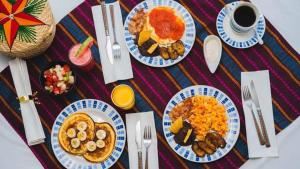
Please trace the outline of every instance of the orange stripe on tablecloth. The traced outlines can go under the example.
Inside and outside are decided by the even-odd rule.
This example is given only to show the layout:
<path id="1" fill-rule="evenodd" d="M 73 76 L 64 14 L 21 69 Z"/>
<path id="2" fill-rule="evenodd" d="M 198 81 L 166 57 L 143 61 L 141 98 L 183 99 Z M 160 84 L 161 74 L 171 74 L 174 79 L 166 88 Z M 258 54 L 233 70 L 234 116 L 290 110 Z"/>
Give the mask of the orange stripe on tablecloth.
<path id="1" fill-rule="evenodd" d="M 23 123 L 23 120 L 22 119 L 16 111 L 15 113 L 15 110 L 9 106 L 9 105 L 6 101 L 1 95 L 0 98 L 1 101 L 8 110 L 12 113 L 14 117 L 18 119 L 19 122 L 20 120 L 20 123 Z"/>
<path id="2" fill-rule="evenodd" d="M 76 24 L 87 36 L 92 37 L 92 35 L 85 29 L 84 28 L 72 14 L 71 12 L 68 16 L 73 20 Z M 94 39 L 93 43 L 97 46 L 99 45 L 97 43 Z"/>
<path id="3" fill-rule="evenodd" d="M 119 2 L 123 9 L 124 8 L 127 12 L 128 14 L 130 11 L 130 9 L 121 1 L 119 1 Z"/>
<path id="4" fill-rule="evenodd" d="M 266 27 L 266 29 L 277 41 L 280 45 L 293 59 L 299 64 L 300 62 L 297 56 L 288 49 L 285 45 L 285 44 L 282 43 L 278 35 L 277 35 L 268 27 Z M 217 0 L 223 5 L 227 4 L 223 1 L 221 0 Z"/>
<path id="5" fill-rule="evenodd" d="M 179 63 L 178 66 L 180 69 L 189 79 L 194 85 L 198 85 L 197 81 L 190 75 L 181 63 Z"/>
<path id="6" fill-rule="evenodd" d="M 57 24 L 57 25 L 67 36 L 67 38 L 68 36 L 70 40 L 75 44 L 77 43 L 77 39 L 76 41 L 73 36 L 61 25 L 63 24 Z"/>
<path id="7" fill-rule="evenodd" d="M 284 45 L 280 39 L 272 30 L 267 27 L 267 31 L 273 36 L 284 50 L 292 57 L 293 57 L 294 60 L 299 64 L 300 64 L 300 60 L 299 60 L 298 56 L 297 56 L 292 52 Z"/>
<path id="8" fill-rule="evenodd" d="M 174 85 L 179 91 L 183 88 L 177 83 L 179 82 L 175 81 L 177 80 L 173 78 L 171 74 L 170 76 L 170 74 L 167 70 L 163 69 L 162 70 L 163 72 L 167 77 Z"/>
<path id="9" fill-rule="evenodd" d="M 275 103 L 275 105 L 284 115 L 287 119 L 291 122 L 294 120 L 287 115 L 287 114 L 275 99 L 273 97 L 272 101 L 274 105 Z"/>
<path id="10" fill-rule="evenodd" d="M 11 85 L 10 84 L 7 79 L 1 74 L 0 73 L 0 78 L 7 84 L 9 84 L 8 86 L 12 92 L 13 90 L 15 94 L 16 93 L 16 89 Z"/>
<path id="11" fill-rule="evenodd" d="M 300 86 L 300 81 L 290 72 L 291 71 L 287 69 L 287 67 L 282 64 L 271 50 L 270 48 L 265 45 L 262 45 L 265 50 L 266 50 L 269 55 L 271 55 L 271 57 L 277 62 L 275 63 L 279 63 L 277 64 L 288 73 L 291 78 L 295 81 L 298 86 Z"/>
<path id="12" fill-rule="evenodd" d="M 141 95 L 146 101 L 151 106 L 155 112 L 157 112 L 160 117 L 161 119 L 163 115 L 162 114 L 162 113 L 153 103 L 145 94 L 141 89 L 133 80 L 129 80 L 130 82 Z"/>
<path id="13" fill-rule="evenodd" d="M 269 48 L 264 45 L 263 46 L 263 47 L 271 56 L 279 65 L 280 67 L 284 69 L 295 82 L 299 85 L 300 82 L 298 81 L 297 80 L 291 72 L 279 61 L 278 60 L 275 55 L 271 52 Z M 188 5 L 187 5 L 181 0 L 179 0 L 188 10 L 191 14 L 200 24 L 204 26 L 203 28 L 207 30 L 210 34 L 214 34 L 213 33 L 209 28 L 207 25 L 207 24 L 200 20 L 198 16 L 190 9 Z M 242 71 L 247 71 L 247 69 L 236 59 L 232 53 L 228 48 L 229 47 L 224 46 L 223 47 L 230 57 L 238 64 Z"/>
<path id="14" fill-rule="evenodd" d="M 238 157 L 243 163 L 247 160 L 238 152 L 238 149 L 237 151 L 234 147 L 233 150 L 235 153 L 235 155 L 236 153 Z"/>

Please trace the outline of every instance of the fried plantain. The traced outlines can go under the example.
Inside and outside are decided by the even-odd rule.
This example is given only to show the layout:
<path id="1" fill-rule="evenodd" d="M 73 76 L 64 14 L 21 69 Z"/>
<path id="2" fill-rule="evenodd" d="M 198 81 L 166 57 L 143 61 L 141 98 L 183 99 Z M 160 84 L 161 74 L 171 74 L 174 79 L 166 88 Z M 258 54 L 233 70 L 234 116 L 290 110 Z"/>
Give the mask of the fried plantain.
<path id="1" fill-rule="evenodd" d="M 198 144 L 199 148 L 200 148 L 206 152 L 206 153 L 210 155 L 214 153 L 215 152 L 206 142 L 202 141 L 198 141 Z"/>
<path id="2" fill-rule="evenodd" d="M 214 151 L 216 151 L 217 147 L 218 146 L 216 146 L 212 143 L 210 139 L 209 140 L 207 136 L 205 139 L 205 143 Z"/>
<path id="3" fill-rule="evenodd" d="M 174 50 L 175 50 L 177 54 L 181 56 L 184 55 L 185 51 L 185 47 L 182 41 L 180 40 L 177 41 L 171 45 Z"/>
<path id="4" fill-rule="evenodd" d="M 208 139 L 212 142 L 211 143 L 217 147 L 225 148 L 224 147 L 226 146 L 226 142 L 222 136 L 216 132 L 211 132 L 207 134 L 206 137 Z"/>
<path id="5" fill-rule="evenodd" d="M 168 49 L 164 47 L 161 47 L 160 50 L 160 56 L 164 59 L 166 60 L 170 58 L 169 56 Z"/>
<path id="6" fill-rule="evenodd" d="M 197 141 L 194 141 L 192 145 L 192 149 L 195 154 L 200 157 L 204 157 L 206 153 L 205 152 L 205 151 L 200 148 Z"/>
<path id="7" fill-rule="evenodd" d="M 168 51 L 168 52 L 170 59 L 174 60 L 178 58 L 178 54 L 177 54 L 176 50 L 173 50 L 175 49 L 171 46 L 169 46 L 167 47 Z"/>

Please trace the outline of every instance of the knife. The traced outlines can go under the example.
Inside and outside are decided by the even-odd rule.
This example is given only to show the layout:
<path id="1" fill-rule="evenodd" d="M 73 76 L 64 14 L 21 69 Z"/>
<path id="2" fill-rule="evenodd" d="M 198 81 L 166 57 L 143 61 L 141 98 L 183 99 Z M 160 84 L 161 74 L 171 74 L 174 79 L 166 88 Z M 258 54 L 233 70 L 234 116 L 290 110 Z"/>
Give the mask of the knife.
<path id="1" fill-rule="evenodd" d="M 255 105 L 258 115 L 260 123 L 262 129 L 262 133 L 264 138 L 266 142 L 266 147 L 270 147 L 270 143 L 268 135 L 265 124 L 264 119 L 262 115 L 260 106 L 257 94 L 253 80 L 251 80 L 250 85 L 250 91 L 252 98 L 252 100 Z"/>
<path id="2" fill-rule="evenodd" d="M 137 147 L 138 155 L 138 169 L 143 169 L 142 158 L 142 143 L 141 128 L 140 122 L 139 120 L 136 124 L 136 132 L 135 139 Z"/>
<path id="3" fill-rule="evenodd" d="M 106 53 L 109 60 L 112 65 L 113 63 L 113 58 L 112 49 L 112 45 L 110 37 L 108 24 L 107 15 L 106 9 L 105 0 L 103 0 L 102 2 L 101 0 L 101 5 L 103 18 L 105 31 L 106 39 Z"/>

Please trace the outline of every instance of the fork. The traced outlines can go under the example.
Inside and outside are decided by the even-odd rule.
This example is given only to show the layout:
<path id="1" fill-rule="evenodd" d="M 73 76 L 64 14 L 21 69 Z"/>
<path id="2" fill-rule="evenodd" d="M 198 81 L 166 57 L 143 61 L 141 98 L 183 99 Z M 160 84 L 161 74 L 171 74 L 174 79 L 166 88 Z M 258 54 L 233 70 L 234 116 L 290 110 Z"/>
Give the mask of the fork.
<path id="1" fill-rule="evenodd" d="M 152 141 L 151 126 L 149 125 L 147 126 L 145 126 L 144 131 L 144 137 L 143 135 L 144 139 L 143 140 L 145 148 L 146 148 L 146 156 L 145 169 L 148 169 L 148 150 L 150 146 Z"/>
<path id="2" fill-rule="evenodd" d="M 243 97 L 244 101 L 247 106 L 251 111 L 255 126 L 257 134 L 258 134 L 259 140 L 261 145 L 264 145 L 265 143 L 265 141 L 263 137 L 259 126 L 257 120 L 253 111 L 252 100 L 250 92 L 248 86 L 244 86 L 242 92 Z"/>
<path id="3" fill-rule="evenodd" d="M 114 42 L 112 46 L 112 50 L 115 61 L 116 60 L 121 58 L 121 47 L 117 41 L 116 34 L 115 21 L 114 6 L 112 5 L 110 5 L 110 12 L 112 21 L 112 25 L 114 37 Z"/>

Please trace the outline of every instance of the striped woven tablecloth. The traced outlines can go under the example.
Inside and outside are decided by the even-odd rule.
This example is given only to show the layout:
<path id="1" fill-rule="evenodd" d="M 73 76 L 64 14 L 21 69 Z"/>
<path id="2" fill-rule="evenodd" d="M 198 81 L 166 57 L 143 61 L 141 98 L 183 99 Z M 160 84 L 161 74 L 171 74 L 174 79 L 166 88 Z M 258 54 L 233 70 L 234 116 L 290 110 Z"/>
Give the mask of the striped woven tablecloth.
<path id="1" fill-rule="evenodd" d="M 245 128 L 245 122 L 241 103 L 240 84 L 240 72 L 266 69 L 270 71 L 271 88 L 273 96 L 272 100 L 275 120 L 275 125 L 277 133 L 289 125 L 300 113 L 299 79 L 300 77 L 299 56 L 267 20 L 267 29 L 263 39 L 265 43 L 262 47 L 258 45 L 251 48 L 242 50 L 232 48 L 226 45 L 223 46 L 223 53 L 221 63 L 216 73 L 212 76 L 205 63 L 202 51 L 203 39 L 210 34 L 217 34 L 215 25 L 215 21 L 218 13 L 223 6 L 232 1 L 214 0 L 192 0 L 188 1 L 180 0 L 178 1 L 190 11 L 195 21 L 197 30 L 196 42 L 190 54 L 181 62 L 174 66 L 166 68 L 153 68 L 145 66 L 132 58 L 132 65 L 135 79 L 121 82 L 133 87 L 136 94 L 136 107 L 128 112 L 136 112 L 152 110 L 155 112 L 155 118 L 157 129 L 159 156 L 159 164 L 161 169 L 206 168 L 239 168 L 248 158 Z M 236 103 L 241 119 L 241 131 L 237 143 L 230 153 L 218 161 L 206 164 L 195 163 L 184 160 L 171 150 L 163 135 L 162 126 L 162 117 L 166 104 L 173 95 L 183 88 L 198 84 L 203 84 L 213 86 L 223 91 Z M 45 168 L 63 168 L 56 159 L 51 149 L 50 136 L 52 125 L 56 117 L 63 108 L 74 101 L 86 98 L 93 98 L 102 100 L 112 105 L 110 98 L 110 93 L 113 87 L 120 83 L 115 83 L 108 85 L 104 84 L 97 46 L 96 42 L 92 48 L 92 52 L 98 63 L 95 69 L 87 74 L 77 70 L 78 83 L 74 91 L 67 96 L 54 98 L 42 92 L 42 87 L 39 83 L 39 77 L 41 70 L 51 62 L 60 60 L 67 61 L 67 53 L 71 46 L 84 40 L 89 36 L 96 38 L 91 10 L 91 6 L 100 3 L 92 0 L 87 0 L 67 16 L 57 25 L 57 31 L 54 42 L 44 55 L 27 61 L 33 91 L 39 91 L 39 97 L 42 104 L 37 106 L 46 136 L 46 143 L 30 147 L 32 151 Z M 25 142 L 25 137 L 21 114 L 19 110 L 19 105 L 16 99 L 16 94 L 9 68 L 0 73 L 0 110 L 8 121 L 22 138 Z M 120 0 L 124 20 L 130 10 L 141 1 L 135 0 Z M 121 157 L 112 168 L 129 168 L 127 146 Z M 119 110 L 124 120 L 124 111 Z"/>

